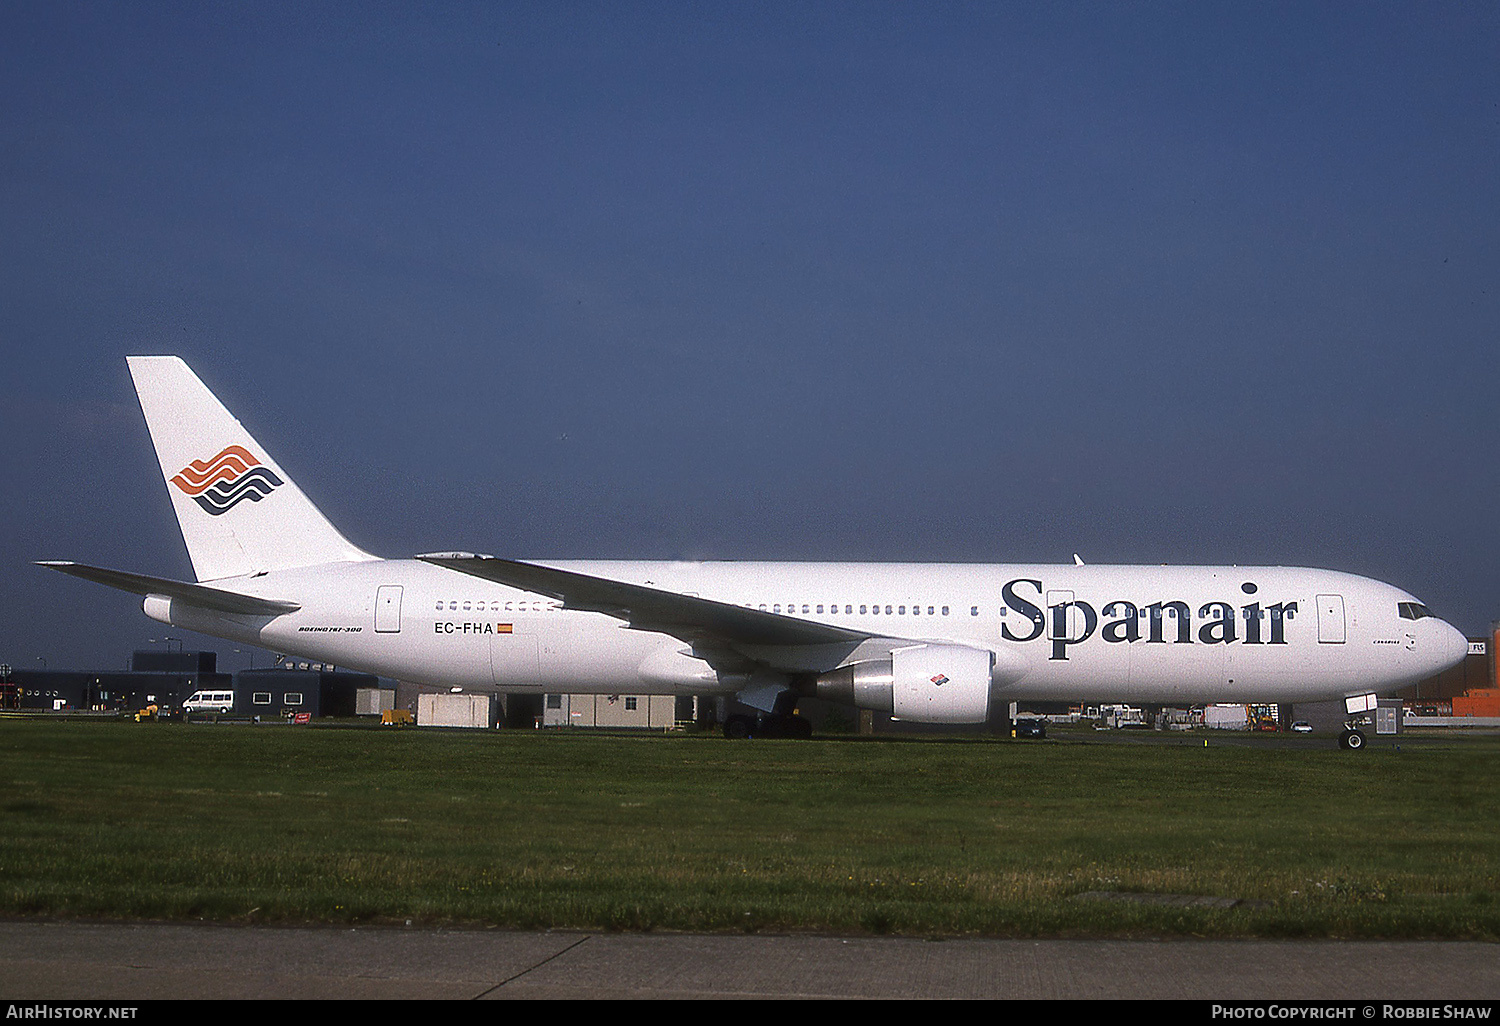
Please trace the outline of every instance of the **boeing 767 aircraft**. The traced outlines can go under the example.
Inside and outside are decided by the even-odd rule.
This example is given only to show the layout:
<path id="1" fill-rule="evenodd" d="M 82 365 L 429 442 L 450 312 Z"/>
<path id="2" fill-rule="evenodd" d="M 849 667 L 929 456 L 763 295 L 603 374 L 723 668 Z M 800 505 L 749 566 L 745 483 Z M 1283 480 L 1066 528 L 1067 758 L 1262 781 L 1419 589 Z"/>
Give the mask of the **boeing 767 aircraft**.
<path id="1" fill-rule="evenodd" d="M 726 734 L 806 736 L 811 730 L 794 709 L 803 697 L 826 699 L 920 723 L 982 723 L 996 703 L 1038 700 L 1187 704 L 1345 699 L 1351 712 L 1372 706 L 1373 696 L 1433 675 L 1464 657 L 1465 637 L 1404 591 L 1376 580 L 1333 571 L 1285 567 L 802 563 L 594 561 L 522 561 L 453 551 L 387 561 L 348 542 L 178 357 L 132 357 L 127 360 L 197 579 L 194 584 L 60 561 L 42 565 L 140 595 L 146 615 L 172 626 L 411 682 L 516 693 L 568 692 L 731 696 L 757 713 L 729 718 Z M 1350 729 L 1343 743 L 1357 748 L 1363 736 Z"/>

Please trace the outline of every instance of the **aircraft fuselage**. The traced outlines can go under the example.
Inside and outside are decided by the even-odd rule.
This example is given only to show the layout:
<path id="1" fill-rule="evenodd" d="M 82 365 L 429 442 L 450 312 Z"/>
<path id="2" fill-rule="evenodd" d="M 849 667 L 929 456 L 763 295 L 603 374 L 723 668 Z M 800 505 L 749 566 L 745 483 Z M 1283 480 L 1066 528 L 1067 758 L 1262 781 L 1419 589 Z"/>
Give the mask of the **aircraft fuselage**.
<path id="1" fill-rule="evenodd" d="M 1278 567 L 1223 567 L 698 562 L 560 561 L 543 565 L 857 630 L 872 635 L 863 647 L 922 641 L 957 643 L 992 651 L 994 698 L 1155 702 L 1312 700 L 1391 690 L 1428 676 L 1462 656 L 1466 642 L 1456 630 L 1432 616 L 1412 617 L 1413 596 L 1376 580 L 1333 571 Z M 603 613 L 567 609 L 555 600 L 411 559 L 330 564 L 213 583 L 239 592 L 267 597 L 296 595 L 302 608 L 273 618 L 217 613 L 177 603 L 170 623 L 303 657 L 420 683 L 512 691 L 565 690 L 578 693 L 708 693 L 736 691 L 744 681 L 717 676 L 682 640 L 632 628 Z M 807 673 L 832 669 L 859 647 L 851 644 L 810 656 Z M 148 600 L 147 612 L 160 618 L 167 609 Z"/>

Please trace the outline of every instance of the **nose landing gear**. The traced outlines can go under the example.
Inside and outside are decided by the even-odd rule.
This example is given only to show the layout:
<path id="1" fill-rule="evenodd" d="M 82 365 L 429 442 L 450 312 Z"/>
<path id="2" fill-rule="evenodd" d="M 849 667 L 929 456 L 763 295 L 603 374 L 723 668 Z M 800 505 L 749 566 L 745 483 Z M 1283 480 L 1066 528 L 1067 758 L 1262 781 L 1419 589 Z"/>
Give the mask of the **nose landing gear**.
<path id="1" fill-rule="evenodd" d="M 1340 748 L 1350 751 L 1361 750 L 1365 745 L 1366 739 L 1361 727 L 1365 726 L 1364 718 L 1355 718 L 1345 722 L 1344 729 L 1339 741 Z"/>

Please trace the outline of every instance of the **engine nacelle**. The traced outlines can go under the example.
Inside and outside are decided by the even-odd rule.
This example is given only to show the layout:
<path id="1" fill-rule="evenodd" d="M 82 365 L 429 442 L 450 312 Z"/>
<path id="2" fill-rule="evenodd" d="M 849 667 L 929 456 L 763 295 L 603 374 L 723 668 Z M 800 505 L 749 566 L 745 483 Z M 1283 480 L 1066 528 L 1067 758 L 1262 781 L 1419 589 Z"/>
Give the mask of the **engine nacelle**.
<path id="1" fill-rule="evenodd" d="M 980 723 L 988 719 L 993 654 L 987 650 L 949 644 L 919 644 L 892 650 L 889 657 L 850 664 L 824 674 L 817 679 L 814 692 L 816 697 L 890 714 L 898 719 L 927 723 Z"/>

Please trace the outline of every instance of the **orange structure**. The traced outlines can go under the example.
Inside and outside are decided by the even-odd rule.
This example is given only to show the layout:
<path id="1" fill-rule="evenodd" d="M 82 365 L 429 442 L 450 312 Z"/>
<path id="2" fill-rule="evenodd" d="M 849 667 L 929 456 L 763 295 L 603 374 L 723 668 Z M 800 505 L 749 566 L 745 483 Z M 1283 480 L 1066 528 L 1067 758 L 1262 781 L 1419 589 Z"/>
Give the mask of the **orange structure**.
<path id="1" fill-rule="evenodd" d="M 1456 696 L 1451 699 L 1453 716 L 1500 717 L 1500 688 L 1488 688 L 1486 689 L 1472 689 L 1461 696 Z"/>

